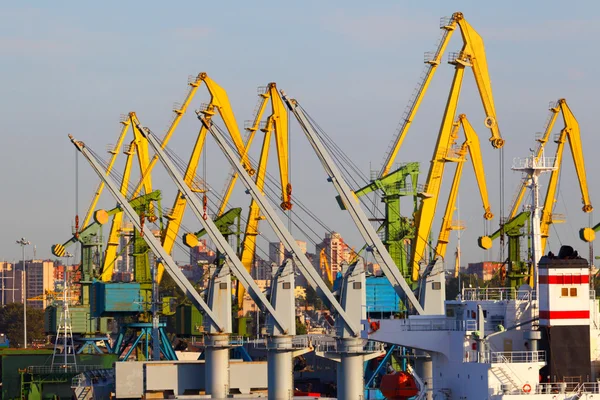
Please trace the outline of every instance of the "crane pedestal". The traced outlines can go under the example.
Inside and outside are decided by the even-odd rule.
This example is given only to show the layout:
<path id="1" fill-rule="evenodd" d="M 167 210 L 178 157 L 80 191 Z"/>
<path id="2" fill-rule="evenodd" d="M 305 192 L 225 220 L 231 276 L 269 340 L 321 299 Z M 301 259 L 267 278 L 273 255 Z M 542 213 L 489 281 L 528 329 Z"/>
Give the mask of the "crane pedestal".
<path id="1" fill-rule="evenodd" d="M 317 351 L 316 354 L 321 357 L 327 358 L 338 362 L 337 367 L 337 398 L 340 400 L 351 400 L 363 398 L 364 392 L 364 362 L 385 354 L 382 348 L 370 350 L 364 348 L 363 340 L 359 338 L 336 338 L 336 348 L 332 351 Z"/>
<path id="2" fill-rule="evenodd" d="M 364 384 L 364 375 L 363 364 L 365 360 L 364 356 L 363 343 L 362 339 L 336 339 L 340 361 L 337 370 L 337 379 L 338 399 L 358 399 L 363 396 Z"/>
<path id="3" fill-rule="evenodd" d="M 293 348 L 291 336 L 269 336 L 266 344 L 267 354 L 268 382 L 268 398 L 274 400 L 285 400 L 292 399 L 294 390 L 293 381 Z"/>
<path id="4" fill-rule="evenodd" d="M 228 334 L 213 334 L 205 336 L 205 379 L 206 393 L 210 394 L 211 398 L 222 399 L 226 398 L 229 393 L 229 361 L 230 339 Z"/>

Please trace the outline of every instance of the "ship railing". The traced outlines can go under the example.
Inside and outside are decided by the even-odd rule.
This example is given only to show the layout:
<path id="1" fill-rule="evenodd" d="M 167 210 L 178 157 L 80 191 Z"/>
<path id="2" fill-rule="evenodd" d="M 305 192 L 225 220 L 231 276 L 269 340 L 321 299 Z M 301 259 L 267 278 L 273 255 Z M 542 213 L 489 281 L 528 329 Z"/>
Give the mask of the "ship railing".
<path id="1" fill-rule="evenodd" d="M 393 328 L 402 331 L 477 331 L 477 324 L 475 319 L 457 320 L 459 319 L 440 316 L 441 317 L 413 316 L 411 317 L 397 320 L 398 322 Z M 370 328 L 371 323 L 378 323 L 377 319 L 369 320 L 368 319 L 361 322 Z M 391 321 L 388 319 L 383 319 L 380 321 Z"/>
<path id="2" fill-rule="evenodd" d="M 489 352 L 484 356 L 488 359 L 482 362 L 501 363 L 516 363 L 539 362 L 546 362 L 545 351 L 513 351 L 511 352 Z"/>
<path id="3" fill-rule="evenodd" d="M 571 391 L 571 392 L 578 393 L 589 393 L 600 394 L 600 382 L 583 382 L 585 383 L 580 383 L 575 386 Z"/>
<path id="4" fill-rule="evenodd" d="M 42 365 L 40 366 L 30 366 L 26 368 L 26 372 L 32 374 L 66 374 L 77 373 L 86 371 L 103 369 L 105 367 L 98 365 Z"/>
<path id="5" fill-rule="evenodd" d="M 385 350 L 385 343 L 373 341 L 370 340 L 363 344 L 363 351 L 366 353 L 380 352 Z M 337 342 L 333 341 L 323 341 L 315 344 L 315 351 L 320 352 L 333 352 L 337 351 Z"/>
<path id="6" fill-rule="evenodd" d="M 513 300 L 530 301 L 536 299 L 536 292 L 528 290 L 517 290 L 513 288 L 465 288 L 462 292 L 462 300 L 474 301 L 495 300 Z"/>

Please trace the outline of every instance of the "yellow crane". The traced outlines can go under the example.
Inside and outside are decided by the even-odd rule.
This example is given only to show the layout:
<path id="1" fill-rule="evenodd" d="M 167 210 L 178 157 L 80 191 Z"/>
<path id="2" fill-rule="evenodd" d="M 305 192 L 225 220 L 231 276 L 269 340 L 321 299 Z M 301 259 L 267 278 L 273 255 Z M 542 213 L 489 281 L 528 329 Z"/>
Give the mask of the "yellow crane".
<path id="1" fill-rule="evenodd" d="M 480 144 L 478 137 L 465 115 L 461 114 L 455 124 L 452 136 L 458 138 L 458 127 L 462 126 L 466 139 L 459 149 L 453 151 L 449 151 L 447 157 L 447 161 L 451 161 L 456 163 L 456 168 L 453 180 L 441 225 L 435 252 L 434 258 L 440 257 L 444 260 L 451 230 L 464 230 L 464 223 L 453 220 L 453 215 L 456 208 L 456 202 L 466 156 L 468 151 L 470 155 L 484 210 L 485 219 L 489 219 L 493 218 L 489 201 L 482 157 L 481 155 Z"/>
<path id="2" fill-rule="evenodd" d="M 423 258 L 439 197 L 445 166 L 448 161 L 452 161 L 450 152 L 455 140 L 452 136 L 453 125 L 457 107 L 465 66 L 475 66 L 475 59 L 485 58 L 481 38 L 471 28 L 468 37 L 477 37 L 478 46 L 468 45 L 463 46 L 464 51 L 458 54 L 456 58 L 452 60 L 455 66 L 455 72 L 451 88 L 431 162 L 424 190 L 420 195 L 421 201 L 415 216 L 415 226 L 416 232 L 411 249 L 412 270 L 411 277 L 413 281 L 417 281 L 419 277 L 419 262 Z M 491 86 L 488 81 L 484 86 L 485 79 L 481 79 L 481 75 L 487 76 L 487 68 L 484 75 L 480 69 L 474 69 L 477 84 L 484 104 L 491 104 Z M 491 142 L 497 146 L 502 143 L 502 139 L 498 136 L 495 119 L 488 115 L 486 126 L 492 130 Z M 487 210 L 484 214 L 484 219 L 490 219 L 494 216 Z M 490 97 L 483 96 L 484 88 L 489 88 Z M 469 48 L 473 53 L 466 52 Z"/>
<path id="3" fill-rule="evenodd" d="M 239 130 L 226 92 L 203 71 L 195 79 L 188 82 L 190 88 L 184 102 L 174 109 L 175 116 L 161 144 L 162 149 L 166 147 L 181 119 L 187 110 L 201 84 L 204 83 L 211 97 L 208 106 L 201 112 L 209 118 L 218 113 L 222 119 L 244 161 L 244 165 L 250 174 L 254 173 L 246 155 L 242 137 Z M 131 197 L 137 197 L 143 188 L 145 193 L 151 193 L 151 172 L 158 159 L 156 155 L 151 159 L 145 155 L 148 147 L 146 140 L 139 132 L 142 126 L 134 113 L 130 117 L 130 124 L 133 128 L 136 141 L 136 147 L 130 146 L 130 152 L 143 149 L 144 154 L 137 155 L 140 162 L 141 178 Z M 171 253 L 181 225 L 187 201 L 178 191 L 173 205 L 166 217 L 168 221 L 161 238 L 163 246 L 167 252 Z M 111 227 L 105 253 L 102 277 L 102 281 L 110 281 L 117 256 L 118 240 L 121 228 L 122 214 L 116 214 Z M 199 133 L 187 166 L 185 176 L 186 181 L 192 189 L 200 192 L 204 191 L 204 184 L 196 179 L 196 172 L 204 145 L 207 131 L 203 126 Z M 122 190 L 127 190 L 129 182 L 130 168 L 126 168 L 127 173 L 123 173 Z M 157 281 L 161 281 L 164 271 L 162 264 L 158 264 Z M 141 140 L 137 141 L 140 136 Z"/>
<path id="4" fill-rule="evenodd" d="M 564 126 L 556 138 L 555 164 L 558 168 L 551 172 L 543 205 L 541 219 L 541 237 L 542 253 L 544 253 L 549 234 L 550 226 L 554 223 L 564 222 L 564 217 L 553 213 L 557 192 L 565 144 L 568 142 L 578 179 L 583 205 L 582 210 L 586 213 L 590 213 L 593 209 L 590 198 L 588 187 L 579 125 L 565 99 L 558 99 L 550 108 L 551 113 L 543 135 L 538 141 L 540 143 L 536 151 L 536 159 L 543 155 L 545 146 L 549 139 L 559 113 L 562 114 Z M 517 215 L 527 187 L 527 178 L 522 182 L 511 209 L 510 219 Z"/>
<path id="5" fill-rule="evenodd" d="M 494 148 L 501 148 L 504 144 L 498 127 L 495 108 L 487 65 L 487 61 L 482 38 L 465 19 L 463 13 L 457 12 L 450 17 L 441 19 L 440 28 L 442 32 L 436 50 L 425 54 L 425 69 L 405 111 L 391 146 L 379 175 L 381 177 L 387 175 L 390 171 L 406 135 L 412 123 L 429 85 L 441 61 L 446 48 L 455 30 L 459 27 L 464 45 L 459 53 L 453 53 L 450 62 L 457 66 L 457 70 L 465 66 L 471 66 L 486 115 L 484 125 L 490 129 L 492 134 L 490 140 Z M 458 80 L 462 81 L 462 72 L 459 77 L 455 76 L 454 80 L 458 84 L 456 90 L 460 90 L 460 84 Z"/>
<path id="6" fill-rule="evenodd" d="M 332 285 L 334 280 L 333 278 L 332 271 L 328 262 L 327 257 L 325 252 L 325 248 L 322 248 L 319 254 L 319 267 L 320 265 L 321 276 L 327 277 L 329 283 Z"/>
<path id="7" fill-rule="evenodd" d="M 243 153 L 246 157 L 258 129 L 264 133 L 260 157 L 257 165 L 255 181 L 259 189 L 263 192 L 266 177 L 268 158 L 272 132 L 275 138 L 281 188 L 281 202 L 280 207 L 284 210 L 291 210 L 292 206 L 291 198 L 292 194 L 292 188 L 289 181 L 288 162 L 289 158 L 288 131 L 288 122 L 287 109 L 283 103 L 275 83 L 271 83 L 258 94 L 261 98 L 254 122 L 247 128 L 249 136 Z M 243 265 L 250 272 L 255 261 L 256 247 L 256 238 L 259 233 L 258 229 L 259 221 L 264 219 L 260 214 L 260 210 L 257 203 L 252 199 L 249 209 L 240 258 Z M 219 209 L 219 216 L 223 215 L 238 177 L 237 173 L 232 175 L 229 181 Z M 184 240 L 186 245 L 193 248 L 197 243 L 197 238 L 192 234 L 186 234 Z M 260 122 L 269 102 L 271 106 L 271 113 L 262 127 Z M 238 302 L 241 306 L 245 292 L 244 287 L 238 284 Z M 203 119 L 209 119 L 204 114 Z"/>
<path id="8" fill-rule="evenodd" d="M 411 247 L 411 281 L 416 282 L 419 278 L 419 262 L 423 259 L 438 201 L 446 162 L 453 161 L 450 151 L 456 139 L 451 137 L 463 80 L 465 67 L 470 67 L 473 73 L 485 114 L 484 124 L 491 132 L 490 142 L 495 149 L 503 148 L 504 142 L 498 127 L 494 102 L 484 46 L 483 39 L 465 19 L 462 13 L 456 12 L 449 18 L 442 19 L 441 27 L 443 31 L 435 52 L 426 54 L 425 71 L 408 105 L 380 173 L 380 178 L 389 173 L 405 137 L 413 121 L 420 104 L 433 77 L 453 33 L 458 28 L 461 33 L 463 44 L 460 52 L 450 54 L 449 63 L 455 65 L 455 71 L 427 178 L 423 191 L 419 194 L 421 201 L 414 217 L 415 225 L 415 235 Z M 490 212 L 486 211 L 484 218 L 488 219 L 492 217 Z"/>
<path id="9" fill-rule="evenodd" d="M 128 125 L 132 127 L 134 138 L 124 152 L 126 156 L 126 161 L 121 183 L 120 191 L 124 196 L 129 197 L 129 186 L 134 156 L 137 156 L 140 173 L 146 170 L 150 161 L 148 143 L 137 127 L 139 123 L 135 112 L 130 112 L 128 116 Z M 122 229 L 123 213 L 115 213 L 110 228 L 105 251 L 100 279 L 105 282 L 111 281 L 114 269 L 114 266 L 118 256 L 119 239 Z M 152 193 L 151 175 L 147 174 L 140 179 L 140 187 L 144 188 L 145 193 Z M 151 221 L 156 220 L 152 213 L 149 217 Z"/>

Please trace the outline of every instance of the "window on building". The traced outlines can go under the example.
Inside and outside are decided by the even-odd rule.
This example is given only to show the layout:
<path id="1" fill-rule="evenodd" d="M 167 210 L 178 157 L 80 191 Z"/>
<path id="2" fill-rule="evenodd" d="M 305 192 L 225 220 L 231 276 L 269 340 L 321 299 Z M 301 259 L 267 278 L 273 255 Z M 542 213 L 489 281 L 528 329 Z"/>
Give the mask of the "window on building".
<path id="1" fill-rule="evenodd" d="M 577 288 L 570 288 L 570 297 L 577 297 Z"/>

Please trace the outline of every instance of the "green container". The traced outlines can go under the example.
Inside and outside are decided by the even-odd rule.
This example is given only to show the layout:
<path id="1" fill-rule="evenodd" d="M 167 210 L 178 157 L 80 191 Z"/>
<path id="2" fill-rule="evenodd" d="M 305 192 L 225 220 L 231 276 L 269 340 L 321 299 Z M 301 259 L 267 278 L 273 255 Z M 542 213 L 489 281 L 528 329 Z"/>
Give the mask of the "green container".
<path id="1" fill-rule="evenodd" d="M 176 332 L 178 336 L 183 336 L 187 337 L 194 336 L 201 336 L 203 333 L 203 315 L 193 306 L 188 304 L 178 305 L 176 312 Z"/>
<path id="2" fill-rule="evenodd" d="M 99 334 L 105 334 L 109 332 L 108 326 L 109 318 L 91 318 L 89 306 L 78 305 L 69 307 L 71 318 L 73 333 L 81 335 Z M 57 326 L 60 320 L 62 310 L 54 306 L 50 306 L 45 309 L 44 316 L 44 328 L 46 333 L 51 334 L 55 334 L 57 330 Z"/>

